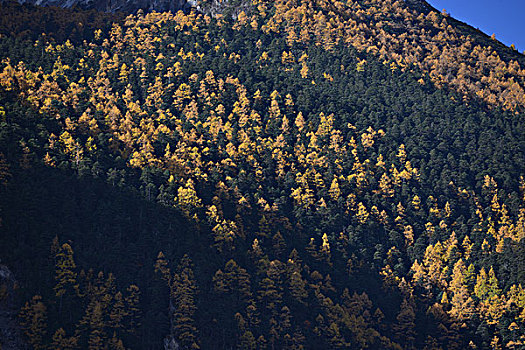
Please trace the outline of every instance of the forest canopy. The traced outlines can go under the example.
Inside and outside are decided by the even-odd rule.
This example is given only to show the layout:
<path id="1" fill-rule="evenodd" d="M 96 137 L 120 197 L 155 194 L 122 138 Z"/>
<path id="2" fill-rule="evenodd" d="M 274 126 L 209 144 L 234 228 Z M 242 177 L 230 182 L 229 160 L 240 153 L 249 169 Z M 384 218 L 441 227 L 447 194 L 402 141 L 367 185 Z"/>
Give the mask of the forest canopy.
<path id="1" fill-rule="evenodd" d="M 0 259 L 15 273 L 18 289 L 0 283 L 0 302 L 13 299 L 25 341 L 36 349 L 175 349 L 363 349 L 410 349 L 523 348 L 525 340 L 525 168 L 524 57 L 460 26 L 445 14 L 420 10 L 403 1 L 377 0 L 339 2 L 278 0 L 274 2 L 255 0 L 238 11 L 211 16 L 198 12 L 115 15 L 13 4 L 0 6 L 0 240 Z"/>

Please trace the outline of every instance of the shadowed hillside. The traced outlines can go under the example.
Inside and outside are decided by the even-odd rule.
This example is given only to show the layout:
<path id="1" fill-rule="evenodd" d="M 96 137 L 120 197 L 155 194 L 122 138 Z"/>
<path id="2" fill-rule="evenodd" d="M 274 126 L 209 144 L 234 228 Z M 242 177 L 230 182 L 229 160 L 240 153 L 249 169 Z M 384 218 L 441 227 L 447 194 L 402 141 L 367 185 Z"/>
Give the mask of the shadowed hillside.
<path id="1" fill-rule="evenodd" d="M 470 28 L 427 7 L 424 2 L 362 1 L 338 2 L 281 0 L 274 2 L 257 1 L 242 4 L 244 10 L 213 17 L 198 13 L 140 13 L 100 24 L 94 12 L 75 11 L 75 18 L 91 18 L 84 34 L 65 17 L 72 12 L 54 8 L 49 36 L 38 33 L 47 13 L 30 6 L 16 20 L 36 23 L 34 32 L 20 33 L 21 25 L 5 20 L 0 41 L 0 178 L 1 258 L 17 278 L 18 321 L 26 341 L 36 349 L 162 349 L 432 349 L 499 348 L 519 349 L 525 340 L 524 244 L 525 230 L 525 136 L 522 57 Z M 18 4 L 1 10 L 16 12 Z"/>

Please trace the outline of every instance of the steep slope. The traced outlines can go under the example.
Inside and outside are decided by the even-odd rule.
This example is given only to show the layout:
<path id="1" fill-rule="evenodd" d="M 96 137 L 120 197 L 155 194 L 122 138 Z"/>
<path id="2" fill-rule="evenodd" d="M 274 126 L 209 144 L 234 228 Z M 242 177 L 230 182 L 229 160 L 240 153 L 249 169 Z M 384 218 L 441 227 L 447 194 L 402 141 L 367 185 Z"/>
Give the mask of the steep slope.
<path id="1" fill-rule="evenodd" d="M 518 93 L 523 75 L 521 66 L 486 47 L 462 52 L 479 44 L 476 38 L 468 38 L 439 13 L 399 2 L 371 1 L 341 3 L 276 1 L 253 3 L 250 12 L 240 12 L 235 20 L 192 13 L 133 15 L 80 41 L 70 40 L 66 29 L 61 39 L 4 35 L 0 40 L 3 57 L 0 76 L 1 135 L 0 140 L 2 240 L 0 255 L 21 282 L 22 327 L 33 346 L 80 347 L 192 348 L 289 349 L 311 348 L 462 349 L 524 346 L 521 331 L 525 326 L 524 257 L 525 241 L 525 123 Z M 490 52 L 490 57 L 479 67 L 476 59 Z"/>
<path id="2" fill-rule="evenodd" d="M 437 11 L 424 0 L 395 1 L 391 0 L 358 0 L 345 3 L 338 1 L 309 1 L 297 6 L 293 1 L 281 0 L 275 2 L 275 11 L 269 11 L 272 15 L 265 30 L 284 30 L 290 35 L 300 37 L 299 33 L 289 33 L 299 22 L 308 28 L 301 28 L 303 38 L 313 33 L 316 25 L 319 21 L 328 21 L 329 27 L 324 30 L 331 38 L 331 42 L 342 40 L 353 45 L 360 50 L 365 50 L 379 55 L 380 59 L 391 61 L 402 67 L 415 65 L 427 72 L 437 86 L 448 85 L 470 97 L 478 97 L 493 105 L 500 105 L 507 109 L 513 110 L 525 107 L 524 72 L 525 57 L 516 51 L 512 50 L 478 30 Z M 256 2 L 237 1 L 219 2 L 214 0 L 192 1 L 179 0 L 175 1 L 109 1 L 81 2 L 66 0 L 47 4 L 68 8 L 76 6 L 110 12 L 134 13 L 139 9 L 156 12 L 186 10 L 197 8 L 205 13 L 214 15 L 220 13 L 237 15 L 241 11 L 248 13 L 255 11 Z"/>

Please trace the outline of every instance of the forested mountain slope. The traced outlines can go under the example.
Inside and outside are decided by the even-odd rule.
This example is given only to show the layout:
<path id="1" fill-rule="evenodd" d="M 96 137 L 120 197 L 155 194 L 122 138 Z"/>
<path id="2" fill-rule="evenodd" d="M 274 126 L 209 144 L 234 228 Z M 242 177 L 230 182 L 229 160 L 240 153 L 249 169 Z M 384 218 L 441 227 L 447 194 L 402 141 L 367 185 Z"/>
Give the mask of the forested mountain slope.
<path id="1" fill-rule="evenodd" d="M 14 293 L 20 304 L 20 323 L 28 344 L 37 349 L 162 349 L 329 349 L 467 349 L 524 348 L 525 306 L 525 130 L 522 55 L 496 43 L 490 48 L 482 35 L 464 36 L 469 29 L 417 2 L 369 1 L 332 2 L 279 0 L 274 2 L 254 1 L 241 12 L 234 8 L 214 17 L 197 13 L 139 13 L 126 18 L 79 11 L 72 21 L 69 10 L 23 7 L 27 16 L 17 16 L 20 5 L 4 5 L 1 30 L 0 111 L 0 258 L 16 275 L 18 289 L 0 288 L 0 301 Z M 25 32 L 8 18 L 36 23 L 35 32 Z M 41 24 L 51 20 L 56 24 L 41 35 Z"/>
<path id="2" fill-rule="evenodd" d="M 17 0 L 18 3 L 26 5 L 50 6 L 71 9 L 93 10 L 112 13 L 123 12 L 130 13 L 138 11 L 140 9 L 147 11 L 154 11 L 163 12 L 167 11 L 176 12 L 180 10 L 188 10 L 196 5 L 196 0 L 137 0 L 133 1 L 127 0 Z"/>

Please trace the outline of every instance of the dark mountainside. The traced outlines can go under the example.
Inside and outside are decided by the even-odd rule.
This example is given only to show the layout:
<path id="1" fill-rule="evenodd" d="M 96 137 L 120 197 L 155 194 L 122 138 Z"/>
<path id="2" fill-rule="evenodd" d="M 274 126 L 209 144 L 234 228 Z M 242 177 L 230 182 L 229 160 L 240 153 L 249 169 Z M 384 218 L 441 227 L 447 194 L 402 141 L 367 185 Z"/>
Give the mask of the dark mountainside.
<path id="1" fill-rule="evenodd" d="M 151 12 L 179 7 L 179 2 L 105 3 L 90 9 L 46 7 L 4 1 L 0 10 L 0 348 L 78 349 L 525 349 L 525 57 L 471 27 L 429 7 L 425 1 L 351 0 L 346 2 L 315 0 L 224 2 L 202 1 L 179 12 Z M 57 5 L 73 7 L 72 1 Z"/>
<path id="2" fill-rule="evenodd" d="M 25 4 L 29 4 L 41 6 L 53 6 L 65 8 L 74 8 L 87 10 L 94 9 L 99 11 L 115 13 L 116 12 L 133 13 L 140 9 L 148 11 L 166 12 L 167 11 L 176 12 L 180 10 L 187 11 L 192 7 L 196 7 L 196 1 L 192 0 L 189 1 L 185 0 L 26 0 L 28 1 L 23 0 L 18 3 Z"/>

